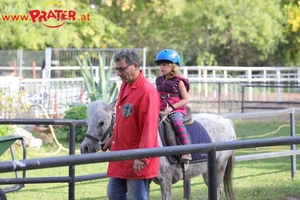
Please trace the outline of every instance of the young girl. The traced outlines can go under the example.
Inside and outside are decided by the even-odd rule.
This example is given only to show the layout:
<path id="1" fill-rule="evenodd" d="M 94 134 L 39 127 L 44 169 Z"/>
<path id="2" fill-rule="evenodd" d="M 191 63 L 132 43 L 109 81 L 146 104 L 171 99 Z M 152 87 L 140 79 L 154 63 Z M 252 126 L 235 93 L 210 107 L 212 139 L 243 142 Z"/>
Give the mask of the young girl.
<path id="1" fill-rule="evenodd" d="M 188 79 L 184 78 L 181 74 L 179 70 L 180 64 L 180 57 L 178 53 L 174 50 L 170 49 L 166 49 L 161 51 L 157 54 L 155 62 L 160 68 L 162 76 L 157 77 L 156 82 L 157 89 L 161 97 L 160 110 L 162 111 L 166 111 L 171 121 L 179 139 L 181 144 L 184 145 L 189 144 L 189 140 L 187 132 L 185 127 L 183 123 L 184 116 L 186 115 L 186 105 L 188 104 L 189 100 L 188 92 L 189 88 L 189 83 Z M 188 162 L 191 158 L 191 154 L 182 155 L 180 161 L 183 162 Z"/>

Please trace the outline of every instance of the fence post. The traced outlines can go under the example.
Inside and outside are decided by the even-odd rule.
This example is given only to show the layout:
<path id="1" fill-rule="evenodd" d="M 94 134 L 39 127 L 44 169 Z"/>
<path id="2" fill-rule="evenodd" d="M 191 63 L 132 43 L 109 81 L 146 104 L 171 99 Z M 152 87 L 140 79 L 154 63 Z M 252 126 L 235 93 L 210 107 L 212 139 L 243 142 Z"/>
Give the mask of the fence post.
<path id="1" fill-rule="evenodd" d="M 147 47 L 143 47 L 143 71 L 145 74 L 144 74 L 146 78 L 146 48 Z M 147 77 L 150 78 L 152 77 Z"/>
<path id="2" fill-rule="evenodd" d="M 22 76 L 22 72 L 23 58 L 23 51 L 21 50 L 17 50 L 18 59 L 19 71 L 18 73 L 20 77 Z"/>
<path id="3" fill-rule="evenodd" d="M 15 59 L 13 62 L 14 71 L 14 75 L 18 74 L 17 73 L 17 61 Z"/>
<path id="4" fill-rule="evenodd" d="M 76 130 L 77 122 L 71 122 L 69 128 L 70 128 L 69 139 L 69 155 L 75 155 L 75 147 L 76 139 L 75 134 L 76 136 Z M 75 165 L 70 165 L 69 168 L 69 176 L 71 179 L 69 183 L 69 200 L 75 200 Z"/>
<path id="5" fill-rule="evenodd" d="M 207 69 L 203 69 L 203 75 L 204 89 L 204 93 L 205 97 L 208 97 L 208 90 L 207 75 Z"/>
<path id="6" fill-rule="evenodd" d="M 284 85 L 283 84 L 281 81 L 281 71 L 277 69 L 276 72 L 276 77 L 277 81 L 276 81 L 279 86 L 279 87 L 276 88 L 277 94 L 277 100 L 280 101 L 282 100 L 281 96 L 281 92 L 282 90 L 280 86 Z M 283 90 L 284 92 L 284 89 Z"/>
<path id="7" fill-rule="evenodd" d="M 291 137 L 295 137 L 295 111 L 294 111 L 290 113 L 290 133 Z M 291 156 L 291 175 L 292 179 L 295 177 L 296 173 L 296 156 L 297 155 L 293 154 Z M 294 151 L 296 150 L 296 145 L 294 144 L 291 145 L 291 150 Z"/>
<path id="8" fill-rule="evenodd" d="M 191 195 L 191 181 L 192 180 L 188 179 L 183 181 L 185 181 L 184 187 L 185 185 L 185 190 L 184 188 L 186 200 L 189 200 Z"/>
<path id="9" fill-rule="evenodd" d="M 267 72 L 265 69 L 263 72 L 263 83 L 262 81 L 263 85 L 264 86 L 266 86 L 267 78 Z M 264 87 L 263 86 L 262 93 L 262 101 L 266 101 L 266 87 Z"/>
<path id="10" fill-rule="evenodd" d="M 211 200 L 217 200 L 217 186 L 216 179 L 217 181 L 216 174 L 217 170 L 216 161 L 216 150 L 213 150 L 208 152 L 208 159 L 207 163 L 208 171 L 208 183 L 209 181 L 208 188 L 208 199 Z"/>
<path id="11" fill-rule="evenodd" d="M 58 105 L 59 99 L 58 100 L 59 96 L 57 91 L 55 91 L 55 95 L 53 96 L 55 96 L 54 105 L 54 113 L 56 113 L 52 116 L 55 118 L 58 118 L 60 116 L 59 111 Z"/>
<path id="12" fill-rule="evenodd" d="M 52 51 L 50 47 L 46 47 L 45 50 L 45 67 L 43 71 L 43 85 L 45 85 L 46 89 L 46 90 L 50 90 L 51 84 L 49 80 L 51 79 L 51 51 Z"/>
<path id="13" fill-rule="evenodd" d="M 250 70 L 247 70 L 247 81 L 249 85 L 252 85 L 252 70 L 248 69 Z M 253 87 L 249 86 L 248 91 L 248 101 L 252 101 L 252 88 Z"/>
<path id="14" fill-rule="evenodd" d="M 36 78 L 36 63 L 34 60 L 32 63 L 33 77 L 34 81 Z"/>
<path id="15" fill-rule="evenodd" d="M 244 87 L 242 84 L 242 99 L 241 108 L 242 106 L 241 111 L 243 114 L 244 110 Z"/>

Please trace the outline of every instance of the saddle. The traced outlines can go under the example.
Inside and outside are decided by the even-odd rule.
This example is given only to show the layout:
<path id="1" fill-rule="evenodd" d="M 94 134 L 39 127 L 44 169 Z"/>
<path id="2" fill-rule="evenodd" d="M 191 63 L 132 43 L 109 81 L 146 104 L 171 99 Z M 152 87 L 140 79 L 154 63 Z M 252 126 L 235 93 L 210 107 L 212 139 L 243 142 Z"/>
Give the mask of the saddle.
<path id="1" fill-rule="evenodd" d="M 191 144 L 208 143 L 212 143 L 211 139 L 206 131 L 202 125 L 194 120 L 192 116 L 191 110 L 188 106 L 187 109 L 187 113 L 183 121 L 184 124 L 188 133 L 189 139 Z M 159 131 L 160 137 L 164 146 L 168 146 L 181 145 L 176 133 L 173 128 L 173 125 L 171 121 L 165 114 L 161 113 L 159 117 L 160 122 L 159 125 Z M 199 152 L 201 153 L 192 154 L 192 161 L 190 161 L 190 163 L 201 162 L 207 161 L 207 152 L 203 153 Z M 171 156 L 167 157 L 169 161 L 173 164 L 180 159 L 179 156 Z"/>
<path id="2" fill-rule="evenodd" d="M 178 138 L 173 128 L 173 125 L 171 121 L 168 117 L 164 116 L 161 112 L 160 117 L 163 123 L 164 127 L 165 134 L 167 141 L 168 146 L 179 145 L 180 145 L 179 139 Z M 193 124 L 194 121 L 192 117 L 192 113 L 190 107 L 186 106 L 186 115 L 183 120 L 183 123 L 186 127 L 186 125 L 190 125 Z"/>

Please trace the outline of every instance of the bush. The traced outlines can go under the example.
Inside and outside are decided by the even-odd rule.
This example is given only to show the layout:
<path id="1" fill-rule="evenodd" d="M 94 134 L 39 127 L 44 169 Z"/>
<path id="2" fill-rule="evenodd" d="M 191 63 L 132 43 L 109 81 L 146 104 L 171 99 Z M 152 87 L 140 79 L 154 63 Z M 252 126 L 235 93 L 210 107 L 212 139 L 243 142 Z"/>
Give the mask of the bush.
<path id="1" fill-rule="evenodd" d="M 9 125 L 0 125 L 0 136 L 3 136 L 11 134 L 14 132 L 14 128 Z"/>
<path id="2" fill-rule="evenodd" d="M 83 120 L 87 118 L 86 114 L 87 110 L 87 106 L 85 105 L 80 105 L 76 106 L 70 107 L 70 109 L 65 112 L 65 116 L 64 119 L 65 119 Z M 77 126 L 76 129 L 76 142 L 82 142 L 84 138 L 87 131 L 87 126 Z M 69 126 L 64 125 L 59 130 L 65 133 L 69 133 Z"/>
<path id="3" fill-rule="evenodd" d="M 118 93 L 122 82 L 121 80 L 113 81 L 115 82 L 110 82 L 110 78 L 112 74 L 113 64 L 113 59 L 111 59 L 110 64 L 106 69 L 105 64 L 106 57 L 102 57 L 100 53 L 98 55 L 99 62 L 98 71 L 99 76 L 100 77 L 96 78 L 95 70 L 93 70 L 93 65 L 89 54 L 88 53 L 84 53 L 84 54 L 78 56 L 77 59 L 80 66 L 82 76 L 84 79 L 85 87 L 85 91 L 89 92 L 88 93 L 88 96 L 91 101 L 92 102 L 100 99 L 107 100 L 107 102 L 110 102 L 117 98 Z"/>
<path id="4" fill-rule="evenodd" d="M 15 118 L 17 114 L 19 114 L 26 113 L 28 110 L 30 106 L 31 105 L 27 102 L 24 102 L 24 98 L 26 97 L 26 92 L 24 91 L 11 91 L 9 87 L 3 87 L 5 88 L 0 88 L 0 110 L 2 111 L 2 115 L 4 115 L 0 117 L 9 118 Z"/>

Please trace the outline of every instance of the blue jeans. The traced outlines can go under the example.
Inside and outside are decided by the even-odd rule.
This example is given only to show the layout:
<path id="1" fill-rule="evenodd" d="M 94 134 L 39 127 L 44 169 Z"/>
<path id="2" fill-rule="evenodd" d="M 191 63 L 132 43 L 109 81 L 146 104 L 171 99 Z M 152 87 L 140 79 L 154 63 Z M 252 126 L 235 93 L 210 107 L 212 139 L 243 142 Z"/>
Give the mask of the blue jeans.
<path id="1" fill-rule="evenodd" d="M 134 180 L 123 179 L 117 178 L 109 178 L 109 180 L 107 188 L 107 195 L 109 200 L 147 200 L 148 196 L 148 179 Z"/>

